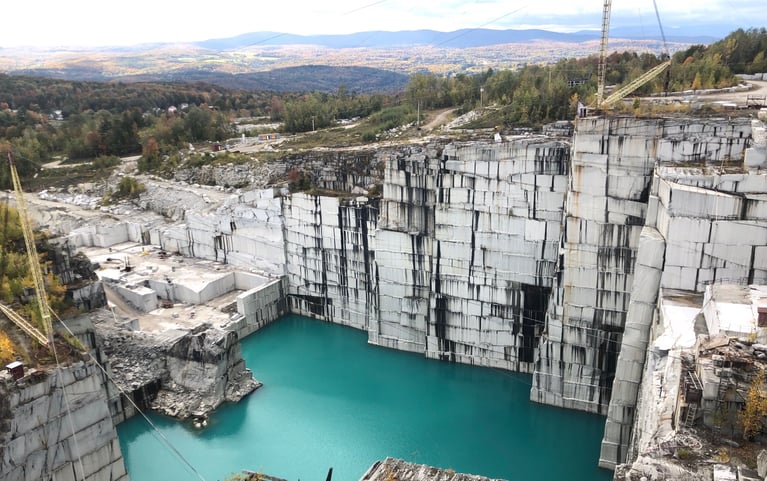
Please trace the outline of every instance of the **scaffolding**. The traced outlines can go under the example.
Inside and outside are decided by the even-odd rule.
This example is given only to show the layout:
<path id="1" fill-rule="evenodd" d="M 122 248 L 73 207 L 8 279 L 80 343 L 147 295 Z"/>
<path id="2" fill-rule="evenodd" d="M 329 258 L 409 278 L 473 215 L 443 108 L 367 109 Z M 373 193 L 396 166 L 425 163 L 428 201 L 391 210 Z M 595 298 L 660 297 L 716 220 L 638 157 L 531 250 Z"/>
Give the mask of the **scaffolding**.
<path id="1" fill-rule="evenodd" d="M 702 398 L 703 390 L 702 384 L 697 374 L 693 371 L 688 370 L 683 379 L 683 390 L 682 390 L 685 407 L 684 416 L 682 422 L 683 426 L 687 428 L 693 427 Z"/>

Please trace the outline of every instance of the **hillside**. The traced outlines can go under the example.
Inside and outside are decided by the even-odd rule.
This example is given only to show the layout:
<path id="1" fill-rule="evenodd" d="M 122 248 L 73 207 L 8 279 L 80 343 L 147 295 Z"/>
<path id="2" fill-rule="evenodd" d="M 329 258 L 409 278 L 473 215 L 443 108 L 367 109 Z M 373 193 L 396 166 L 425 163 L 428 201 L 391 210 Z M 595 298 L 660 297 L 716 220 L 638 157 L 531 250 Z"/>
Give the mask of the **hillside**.
<path id="1" fill-rule="evenodd" d="M 294 92 L 335 92 L 342 84 L 350 91 L 362 93 L 389 92 L 397 92 L 403 90 L 408 81 L 409 76 L 391 71 L 367 67 L 349 66 L 307 65 L 281 68 L 268 71 L 233 74 L 200 70 L 189 70 L 160 74 L 129 76 L 120 79 L 126 82 L 136 81 L 193 82 L 202 82 L 233 90 L 240 89 L 251 91 Z"/>
<path id="2" fill-rule="evenodd" d="M 118 81 L 202 81 L 234 89 L 289 91 L 334 91 L 341 83 L 354 92 L 397 91 L 403 86 L 402 75 L 424 72 L 446 75 L 483 73 L 488 70 L 516 69 L 529 64 L 553 63 L 562 58 L 580 58 L 595 54 L 599 48 L 599 33 L 587 31 L 566 34 L 539 30 L 464 29 L 448 32 L 425 30 L 394 32 L 367 32 L 345 35 L 300 36 L 274 32 L 259 32 L 195 43 L 169 44 L 148 44 L 125 47 L 26 49 L 0 48 L 0 72 L 75 80 Z M 640 37 L 628 35 L 622 38 L 619 31 L 610 38 L 610 49 L 614 51 L 650 52 L 661 53 L 663 44 L 658 35 L 649 33 Z M 693 45 L 709 43 L 715 39 L 699 36 L 669 37 L 668 47 L 673 52 L 686 49 Z M 279 70 L 305 66 L 308 70 Z M 326 67 L 342 68 L 335 72 Z M 362 67 L 378 70 L 358 70 Z"/>

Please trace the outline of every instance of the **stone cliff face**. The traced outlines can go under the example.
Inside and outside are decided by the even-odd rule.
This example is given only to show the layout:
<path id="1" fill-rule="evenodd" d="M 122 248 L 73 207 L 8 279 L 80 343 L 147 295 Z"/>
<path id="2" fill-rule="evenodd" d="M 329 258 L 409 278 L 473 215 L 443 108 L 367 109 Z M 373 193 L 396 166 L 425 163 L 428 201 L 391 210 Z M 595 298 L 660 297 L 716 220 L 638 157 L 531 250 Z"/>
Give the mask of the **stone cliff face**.
<path id="1" fill-rule="evenodd" d="M 661 133 L 657 122 L 632 119 L 580 119 L 577 124 L 573 147 L 571 181 L 565 210 L 563 244 L 560 272 L 553 290 L 547 315 L 546 332 L 540 348 L 531 394 L 532 400 L 564 407 L 600 412 L 609 400 L 616 362 L 633 280 L 636 246 L 643 225 L 650 182 L 655 162 L 653 155 L 655 138 Z"/>
<path id="2" fill-rule="evenodd" d="M 241 353 L 241 347 L 236 332 L 218 330 L 204 324 L 192 331 L 167 332 L 162 336 L 155 336 L 114 327 L 103 321 L 95 324 L 96 330 L 103 339 L 104 352 L 110 359 L 115 382 L 126 395 L 141 409 L 152 408 L 167 415 L 183 419 L 197 413 L 208 413 L 226 401 L 235 402 L 251 392 L 260 385 L 245 366 Z M 133 413 L 133 408 L 127 400 L 122 400 L 117 412 Z"/>
<path id="3" fill-rule="evenodd" d="M 283 212 L 288 249 L 287 266 L 293 305 L 302 313 L 367 329 L 371 343 L 423 353 L 430 357 L 534 372 L 531 400 L 605 414 L 611 395 L 635 280 L 638 243 L 646 221 L 663 232 L 674 227 L 689 236 L 672 241 L 663 272 L 663 287 L 696 290 L 707 283 L 728 279 L 749 282 L 763 277 L 765 258 L 758 244 L 746 250 L 730 249 L 735 240 L 722 238 L 732 229 L 759 244 L 764 236 L 754 220 L 767 218 L 758 194 L 764 187 L 745 172 L 708 180 L 690 175 L 690 169 L 739 163 L 751 141 L 749 121 L 592 118 L 579 120 L 572 146 L 540 138 L 500 143 L 417 147 L 392 153 L 385 162 L 383 196 L 378 206 L 379 217 L 376 227 L 345 221 L 341 203 L 321 197 L 292 197 Z M 721 192 L 697 213 L 683 211 L 700 189 Z M 353 253 L 339 243 L 341 229 L 367 241 Z M 684 165 L 688 170 L 653 185 L 653 176 L 670 165 Z M 661 210 L 659 198 L 673 197 L 676 208 Z M 347 290 L 346 278 L 360 281 L 355 289 Z M 713 209 L 715 223 L 700 220 Z M 353 303 L 354 308 L 336 311 L 333 306 Z M 699 255 L 681 253 L 689 244 Z M 648 303 L 652 294 L 644 292 L 639 302 Z"/>
<path id="4" fill-rule="evenodd" d="M 170 415 L 183 418 L 192 413 L 199 412 L 209 412 L 224 402 L 236 402 L 259 386 L 252 376 L 250 370 L 246 369 L 237 335 L 230 331 L 218 331 L 202 328 L 185 335 L 172 345 L 166 353 L 167 382 L 163 382 L 154 408 Z"/>
<path id="5" fill-rule="evenodd" d="M 381 308 L 376 330 L 371 330 L 371 342 L 399 348 L 402 341 L 430 357 L 473 364 L 488 365 L 528 372 L 532 369 L 556 262 L 563 202 L 567 186 L 569 146 L 564 143 L 540 139 L 497 144 L 448 145 L 442 152 L 428 151 L 388 162 L 379 225 L 375 238 Z"/>
<path id="6" fill-rule="evenodd" d="M 371 343 L 422 353 L 435 358 L 531 372 L 557 261 L 562 211 L 567 185 L 569 145 L 557 141 L 528 139 L 502 144 L 451 145 L 442 150 L 436 147 L 415 147 L 392 154 L 386 162 L 383 195 L 378 209 L 363 199 L 346 199 L 296 194 L 285 199 L 283 210 L 291 304 L 292 311 L 368 330 Z"/>
<path id="7" fill-rule="evenodd" d="M 656 165 L 680 164 L 689 166 L 718 165 L 742 159 L 750 137 L 750 124 L 744 121 L 639 119 L 629 118 L 588 118 L 577 121 L 573 149 L 571 183 L 565 214 L 561 271 L 550 300 L 546 327 L 533 380 L 531 399 L 539 402 L 605 414 L 610 399 L 633 286 L 638 242 L 650 207 L 657 210 L 657 203 L 649 204 L 653 174 Z M 680 272 L 669 265 L 664 271 L 664 278 L 669 279 Z M 694 282 L 686 288 L 695 288 Z"/>
<path id="8" fill-rule="evenodd" d="M 636 273 L 613 386 L 613 395 L 610 401 L 600 463 L 609 468 L 626 461 L 634 423 L 647 420 L 649 413 L 639 414 L 637 399 L 641 392 L 652 392 L 652 381 L 642 380 L 652 328 L 657 326 L 658 312 L 656 300 L 660 289 L 703 294 L 709 284 L 720 283 L 746 285 L 767 283 L 767 199 L 763 196 L 767 189 L 767 176 L 762 172 L 744 172 L 742 168 L 728 164 L 728 159 L 741 159 L 749 137 L 748 123 L 721 123 L 699 126 L 695 135 L 681 140 L 678 132 L 689 130 L 673 124 L 664 126 L 664 131 L 671 130 L 672 140 L 661 138 L 658 142 L 665 159 L 673 160 L 655 168 L 649 195 L 647 215 L 637 251 Z"/>
<path id="9" fill-rule="evenodd" d="M 101 373 L 94 363 L 80 363 L 30 375 L 15 383 L 4 376 L 0 381 L 0 481 L 27 481 L 47 479 L 73 479 L 89 481 L 128 481 L 118 440 L 103 391 Z"/>
<path id="10" fill-rule="evenodd" d="M 292 312 L 368 330 L 371 317 L 377 312 L 375 258 L 371 243 L 377 220 L 377 209 L 366 199 L 329 197 L 296 193 L 284 199 L 286 268 L 288 277 L 290 308 Z"/>

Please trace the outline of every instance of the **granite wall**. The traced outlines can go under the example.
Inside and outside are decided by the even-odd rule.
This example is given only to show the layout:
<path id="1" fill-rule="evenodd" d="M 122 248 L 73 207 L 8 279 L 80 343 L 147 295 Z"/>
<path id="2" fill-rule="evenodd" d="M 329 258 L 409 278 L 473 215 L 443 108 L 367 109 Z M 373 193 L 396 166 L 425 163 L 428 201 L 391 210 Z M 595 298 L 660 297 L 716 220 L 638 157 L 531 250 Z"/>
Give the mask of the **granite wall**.
<path id="1" fill-rule="evenodd" d="M 566 206 L 560 274 L 553 290 L 531 391 L 531 399 L 539 402 L 605 414 L 610 400 L 634 282 L 638 243 L 647 216 L 654 220 L 659 208 L 658 200 L 650 203 L 656 166 L 676 165 L 685 170 L 729 166 L 741 172 L 745 150 L 750 142 L 750 122 L 741 120 L 602 118 L 578 119 L 573 145 L 571 183 Z M 673 263 L 687 263 L 672 252 L 664 269 L 662 286 L 684 288 L 676 279 L 682 276 L 689 281 L 691 275 L 682 273 L 682 266 L 671 267 Z M 702 232 L 682 227 L 683 242 L 694 242 Z M 664 234 L 664 220 L 659 220 L 658 229 L 673 249 L 675 243 Z M 721 275 L 729 277 L 742 274 L 742 269 L 722 270 Z M 707 205 L 688 208 L 702 212 L 706 211 Z M 688 203 L 679 193 L 679 208 Z M 692 289 L 696 282 L 693 274 Z"/>
<path id="2" fill-rule="evenodd" d="M 102 386 L 101 372 L 95 364 L 80 362 L 72 365 L 29 374 L 20 381 L 12 381 L 4 373 L 0 381 L 0 481 L 28 481 L 45 479 L 99 481 L 128 481 L 120 446 Z"/>
<path id="3" fill-rule="evenodd" d="M 638 393 L 651 388 L 641 385 L 647 357 L 647 344 L 654 321 L 658 316 L 655 300 L 660 289 L 701 293 L 712 283 L 732 283 L 744 285 L 767 282 L 767 259 L 763 251 L 767 236 L 767 211 L 764 197 L 767 175 L 759 171 L 747 171 L 742 164 L 745 152 L 751 144 L 750 123 L 741 121 L 689 121 L 685 123 L 656 120 L 661 131 L 651 150 L 657 153 L 656 164 L 648 191 L 648 199 L 643 231 L 635 254 L 637 258 L 625 325 L 621 331 L 620 352 L 614 374 L 599 465 L 609 468 L 627 461 L 633 423 L 652 414 L 639 412 L 637 402 Z M 650 403 L 640 409 L 654 409 Z M 599 411 L 603 409 L 605 403 L 599 402 Z"/>
<path id="4" fill-rule="evenodd" d="M 377 208 L 364 198 L 344 198 L 299 194 L 286 198 L 283 206 L 291 311 L 368 330 L 370 343 L 422 353 L 434 358 L 531 372 L 557 262 L 563 205 L 567 187 L 569 144 L 534 137 L 499 144 L 473 143 L 418 147 L 393 152 L 385 162 L 383 195 Z"/>

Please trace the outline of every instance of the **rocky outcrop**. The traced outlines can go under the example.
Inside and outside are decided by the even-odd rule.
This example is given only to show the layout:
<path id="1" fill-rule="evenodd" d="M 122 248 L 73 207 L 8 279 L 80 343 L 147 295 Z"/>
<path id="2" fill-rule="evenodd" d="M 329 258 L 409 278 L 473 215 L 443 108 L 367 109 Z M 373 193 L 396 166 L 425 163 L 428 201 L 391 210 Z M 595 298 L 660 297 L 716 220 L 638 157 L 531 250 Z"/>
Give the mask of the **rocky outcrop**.
<path id="1" fill-rule="evenodd" d="M 103 338 L 104 352 L 110 357 L 115 382 L 132 400 L 139 408 L 151 408 L 168 415 L 183 419 L 195 414 L 206 414 L 225 402 L 236 402 L 261 385 L 245 367 L 237 334 L 233 332 L 214 329 L 205 323 L 191 331 L 167 331 L 160 335 L 154 335 L 117 328 L 102 322 L 96 324 L 97 331 Z"/>
<path id="2" fill-rule="evenodd" d="M 273 178 L 283 176 L 285 172 L 284 167 L 267 162 L 259 162 L 255 161 L 245 164 L 207 165 L 196 167 L 186 167 L 175 170 L 173 174 L 175 180 L 193 184 L 220 186 L 226 188 L 232 187 L 237 188 L 248 186 L 252 188 L 265 188 Z"/>
<path id="3" fill-rule="evenodd" d="M 0 481 L 25 481 L 49 479 L 63 480 L 74 479 L 88 481 L 128 481 L 120 446 L 103 390 L 101 372 L 93 362 L 80 362 L 69 366 L 29 373 L 24 379 L 14 382 L 5 374 L 0 375 Z"/>
<path id="4" fill-rule="evenodd" d="M 351 148 L 332 150 L 318 149 L 284 157 L 278 160 L 267 162 L 254 160 L 246 164 L 208 165 L 196 167 L 185 167 L 174 171 L 174 179 L 185 183 L 232 188 L 262 189 L 288 180 L 289 172 L 294 169 L 305 173 L 313 186 L 322 189 L 340 192 L 349 192 L 359 185 L 363 187 L 379 183 L 382 176 L 382 160 L 398 148 L 376 150 Z"/>
<path id="5" fill-rule="evenodd" d="M 246 369 L 237 335 L 232 332 L 212 329 L 208 326 L 203 325 L 173 343 L 166 352 L 166 367 L 168 374 L 168 380 L 162 384 L 153 408 L 168 415 L 184 418 L 193 413 L 199 412 L 208 413 L 224 402 L 237 402 L 261 385 L 252 376 L 250 370 Z"/>

